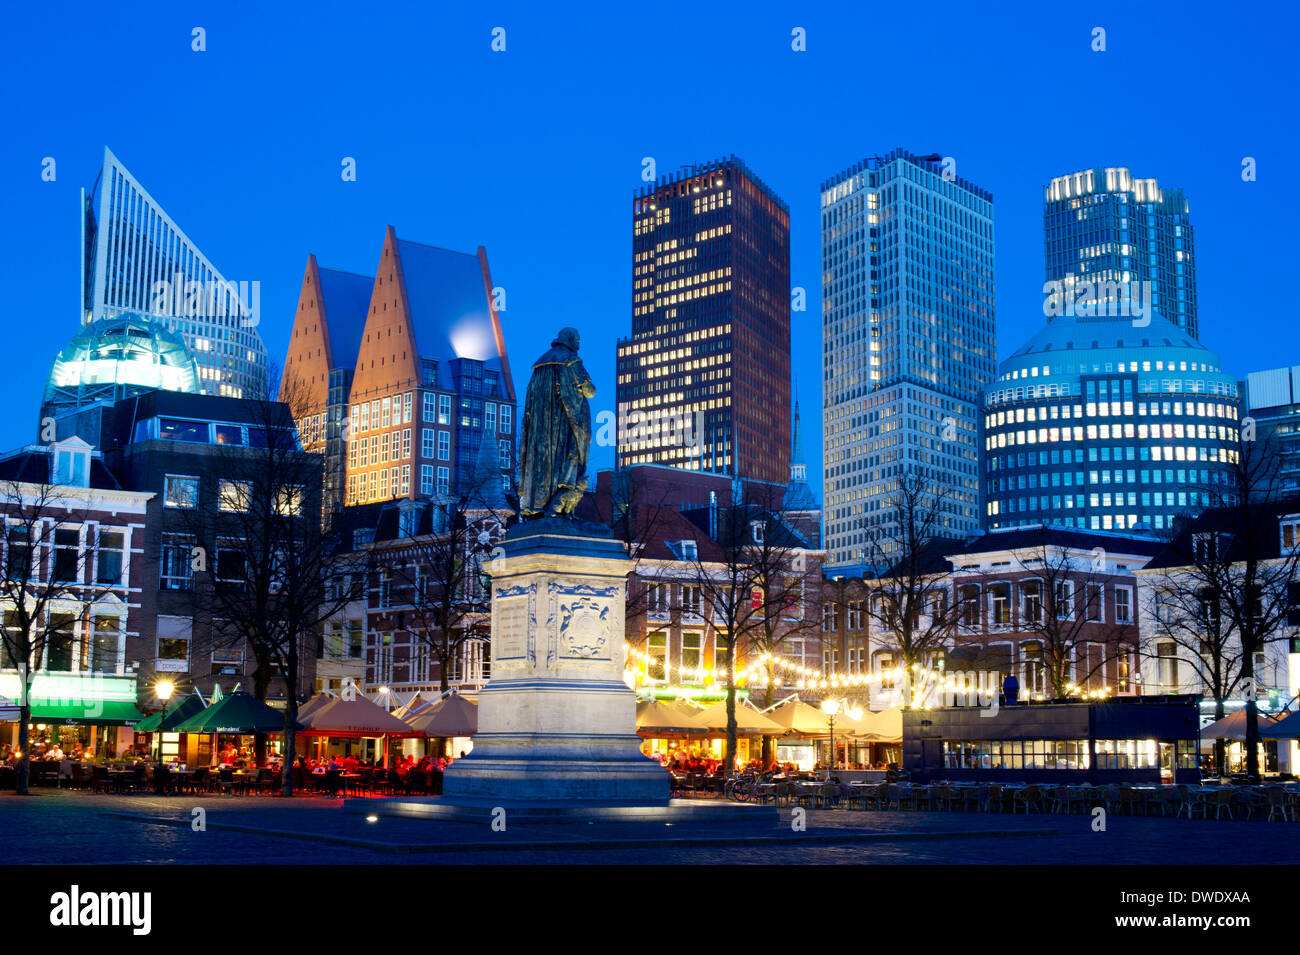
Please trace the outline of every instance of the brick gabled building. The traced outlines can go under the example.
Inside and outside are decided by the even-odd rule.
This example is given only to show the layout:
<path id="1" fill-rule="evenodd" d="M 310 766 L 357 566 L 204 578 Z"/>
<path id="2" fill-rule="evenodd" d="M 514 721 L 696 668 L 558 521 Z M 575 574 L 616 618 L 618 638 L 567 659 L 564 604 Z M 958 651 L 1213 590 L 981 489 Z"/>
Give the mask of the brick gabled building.
<path id="1" fill-rule="evenodd" d="M 823 601 L 824 665 L 828 676 L 837 677 L 877 708 L 902 703 L 903 686 L 925 680 L 921 702 L 939 703 L 941 684 L 955 673 L 971 674 L 980 687 L 1000 689 L 1005 676 L 1015 675 L 1023 698 L 1052 698 L 1053 668 L 1070 695 L 1133 695 L 1141 692 L 1135 573 L 1159 551 L 1161 542 L 1150 536 L 1089 531 L 1053 526 L 1032 526 L 986 532 L 961 541 L 940 541 L 930 548 L 926 576 L 931 588 L 926 606 L 939 602 L 946 632 L 919 664 L 924 675 L 903 680 L 901 648 L 874 608 L 878 589 L 892 584 L 887 574 L 880 580 L 860 568 L 825 580 Z"/>
<path id="2" fill-rule="evenodd" d="M 374 277 L 320 267 L 314 254 L 309 256 L 284 368 L 280 397 L 293 406 L 304 450 L 324 454 L 325 508 L 333 509 L 342 504 L 346 459 L 346 423 L 353 375 L 375 281 Z"/>
<path id="3" fill-rule="evenodd" d="M 320 268 L 310 256 L 286 362 L 281 398 L 293 404 L 303 431 L 305 448 L 326 453 L 326 487 L 334 504 L 361 504 L 394 499 L 460 493 L 471 479 L 481 442 L 492 441 L 503 487 L 512 481 L 516 455 L 517 405 L 493 283 L 483 247 L 471 255 L 401 239 L 389 225 L 373 277 Z"/>
<path id="4" fill-rule="evenodd" d="M 779 655 L 791 665 L 774 671 L 782 687 L 797 688 L 814 685 L 805 672 L 817 668 L 821 650 L 819 629 L 823 554 L 815 535 L 809 537 L 803 524 L 815 503 L 778 485 L 742 484 L 724 476 L 651 465 L 598 472 L 595 491 L 585 497 L 579 516 L 612 525 L 615 536 L 624 541 L 635 564 L 628 580 L 626 634 L 631 651 L 629 662 L 641 693 L 665 696 L 720 696 L 725 689 L 725 643 L 719 640 L 722 618 L 708 602 L 708 586 L 701 586 L 701 574 L 726 575 L 727 553 L 718 540 L 725 513 L 734 503 L 751 512 L 743 523 L 747 531 L 769 541 L 769 550 L 783 566 L 782 581 L 774 587 L 790 600 L 776 629 Z M 766 668 L 752 638 L 743 638 L 736 650 L 740 686 L 766 699 Z M 781 510 L 784 500 L 795 500 L 804 506 L 794 522 Z M 771 508 L 743 502 L 770 500 Z"/>

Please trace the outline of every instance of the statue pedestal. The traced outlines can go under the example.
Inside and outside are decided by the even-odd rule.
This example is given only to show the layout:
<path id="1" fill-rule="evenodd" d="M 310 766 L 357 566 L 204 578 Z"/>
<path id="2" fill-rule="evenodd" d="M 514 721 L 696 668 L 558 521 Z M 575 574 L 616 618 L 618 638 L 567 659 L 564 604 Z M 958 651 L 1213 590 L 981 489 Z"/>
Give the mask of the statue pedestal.
<path id="1" fill-rule="evenodd" d="M 492 679 L 478 696 L 479 716 L 473 751 L 448 768 L 443 782 L 443 801 L 495 801 L 496 805 L 541 804 L 551 800 L 607 806 L 668 806 L 670 777 L 657 761 L 642 755 L 636 729 L 635 693 L 624 682 L 625 650 L 624 614 L 626 578 L 632 566 L 621 543 L 612 539 L 607 528 L 566 519 L 539 519 L 515 526 L 505 535 L 503 557 L 494 558 L 488 570 L 492 579 Z"/>
<path id="2" fill-rule="evenodd" d="M 510 529 L 503 544 L 504 557 L 494 558 L 488 570 L 492 578 L 492 679 L 479 695 L 478 729 L 471 754 L 455 760 L 445 773 L 442 796 L 346 800 L 344 814 L 390 816 L 480 824 L 554 824 L 626 823 L 743 827 L 748 832 L 778 823 L 776 806 L 743 805 L 725 800 L 669 799 L 671 778 L 656 760 L 642 755 L 636 728 L 636 697 L 624 682 L 626 578 L 633 564 L 605 527 L 559 518 L 534 520 Z"/>

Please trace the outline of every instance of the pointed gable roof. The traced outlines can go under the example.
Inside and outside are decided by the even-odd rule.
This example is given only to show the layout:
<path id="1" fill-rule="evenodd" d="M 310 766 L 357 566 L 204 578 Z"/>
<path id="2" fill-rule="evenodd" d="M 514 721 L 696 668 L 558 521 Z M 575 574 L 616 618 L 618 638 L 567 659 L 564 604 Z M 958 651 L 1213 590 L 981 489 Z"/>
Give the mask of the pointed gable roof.
<path id="1" fill-rule="evenodd" d="M 414 386 L 420 383 L 419 356 L 406 286 L 406 279 L 395 230 L 389 225 L 386 232 L 358 355 L 352 390 L 354 396 L 386 393 L 403 386 Z"/>
<path id="2" fill-rule="evenodd" d="M 286 360 L 280 395 L 282 400 L 286 399 L 290 382 L 305 388 L 311 407 L 323 409 L 328 402 L 329 372 L 337 368 L 351 369 L 355 365 L 373 282 L 373 278 L 319 267 L 314 254 L 309 254 Z"/>
<path id="3" fill-rule="evenodd" d="M 318 268 L 319 281 L 330 350 L 331 368 L 354 369 L 374 283 L 374 277 L 327 268 Z"/>
<path id="4" fill-rule="evenodd" d="M 499 317 L 493 303 L 491 279 L 487 267 L 485 251 L 480 247 L 476 255 L 452 251 L 403 239 L 396 239 L 397 254 L 413 324 L 419 356 L 437 359 L 452 356 L 479 360 L 502 376 L 502 386 L 508 397 L 514 398 Z"/>

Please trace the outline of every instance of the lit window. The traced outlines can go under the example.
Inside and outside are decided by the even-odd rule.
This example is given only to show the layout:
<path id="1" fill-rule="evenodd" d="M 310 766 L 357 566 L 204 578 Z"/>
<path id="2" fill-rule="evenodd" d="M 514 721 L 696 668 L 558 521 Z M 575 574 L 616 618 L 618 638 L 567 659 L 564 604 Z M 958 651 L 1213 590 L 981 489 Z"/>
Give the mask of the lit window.
<path id="1" fill-rule="evenodd" d="M 248 512 L 251 501 L 252 487 L 252 482 L 227 479 L 221 479 L 219 485 L 219 510 L 227 512 Z"/>
<path id="2" fill-rule="evenodd" d="M 192 509 L 196 507 L 199 488 L 199 479 L 195 477 L 166 475 L 164 486 L 164 506 L 169 507 Z"/>

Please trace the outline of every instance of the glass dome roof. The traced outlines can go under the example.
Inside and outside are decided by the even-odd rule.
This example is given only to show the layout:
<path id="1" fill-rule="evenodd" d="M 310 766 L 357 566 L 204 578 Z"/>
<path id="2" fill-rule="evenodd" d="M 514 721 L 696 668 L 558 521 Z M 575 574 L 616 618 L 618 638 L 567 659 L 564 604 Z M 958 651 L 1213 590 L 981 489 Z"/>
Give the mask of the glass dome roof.
<path id="1" fill-rule="evenodd" d="M 103 400 L 116 400 L 151 389 L 193 393 L 200 392 L 197 366 L 182 337 L 157 321 L 138 314 L 125 314 L 89 323 L 82 327 L 54 361 L 45 392 L 45 402 L 80 404 Z"/>

